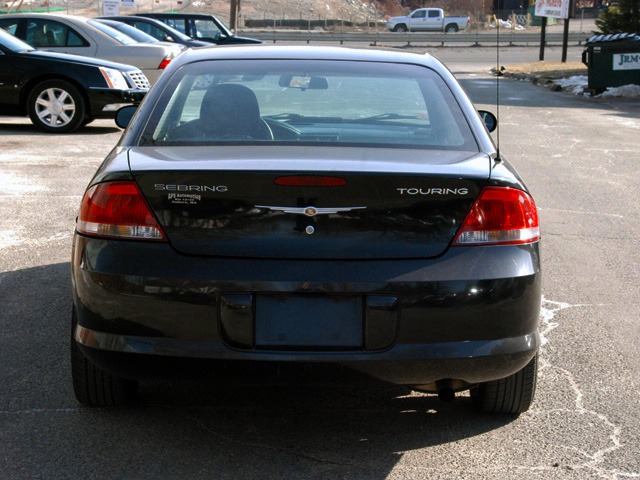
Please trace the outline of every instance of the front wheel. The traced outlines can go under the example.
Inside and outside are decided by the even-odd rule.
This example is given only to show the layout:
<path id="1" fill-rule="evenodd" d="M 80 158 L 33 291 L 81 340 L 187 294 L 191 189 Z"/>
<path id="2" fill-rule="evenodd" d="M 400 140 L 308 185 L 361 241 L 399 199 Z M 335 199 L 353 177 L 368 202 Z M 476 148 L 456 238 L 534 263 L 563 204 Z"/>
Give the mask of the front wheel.
<path id="1" fill-rule="evenodd" d="M 87 113 L 86 103 L 82 95 L 74 85 L 62 80 L 47 80 L 35 86 L 28 96 L 27 105 L 29 116 L 32 122 L 38 129 L 51 133 L 69 133 L 82 126 Z"/>
<path id="2" fill-rule="evenodd" d="M 394 27 L 393 30 L 395 32 L 403 33 L 408 31 L 406 26 L 402 24 Z"/>
<path id="3" fill-rule="evenodd" d="M 487 413 L 519 414 L 527 411 L 532 403 L 535 394 L 537 377 L 537 369 L 538 353 L 523 369 L 503 379 L 483 383 L 471 390 L 471 396 L 475 406 L 480 412 Z"/>

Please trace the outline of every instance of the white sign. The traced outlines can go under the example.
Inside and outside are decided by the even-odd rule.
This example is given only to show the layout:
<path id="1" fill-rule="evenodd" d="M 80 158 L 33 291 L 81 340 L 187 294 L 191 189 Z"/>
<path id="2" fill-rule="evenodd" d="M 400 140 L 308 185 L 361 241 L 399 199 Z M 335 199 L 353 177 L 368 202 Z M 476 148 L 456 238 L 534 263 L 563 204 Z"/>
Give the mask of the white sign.
<path id="1" fill-rule="evenodd" d="M 640 70 L 640 53 L 625 53 L 621 54 L 613 54 L 613 70 Z"/>
<path id="2" fill-rule="evenodd" d="M 570 0 L 537 0 L 535 7 L 535 15 L 541 17 L 563 18 L 564 19 L 568 18 L 569 14 L 569 10 Z"/>
<path id="3" fill-rule="evenodd" d="M 119 15 L 120 5 L 120 1 L 118 0 L 104 0 L 103 3 L 103 15 L 110 15 L 108 16 L 115 15 Z"/>
<path id="4" fill-rule="evenodd" d="M 136 8 L 136 0 L 121 0 L 121 8 L 125 10 L 134 9 Z"/>

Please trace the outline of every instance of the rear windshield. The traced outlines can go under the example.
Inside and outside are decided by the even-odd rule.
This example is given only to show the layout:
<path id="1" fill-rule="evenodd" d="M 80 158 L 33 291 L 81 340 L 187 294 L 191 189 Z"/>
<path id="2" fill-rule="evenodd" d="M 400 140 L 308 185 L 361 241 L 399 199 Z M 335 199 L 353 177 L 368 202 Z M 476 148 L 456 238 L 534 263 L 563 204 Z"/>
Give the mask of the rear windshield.
<path id="1" fill-rule="evenodd" d="M 394 147 L 478 151 L 477 144 L 455 98 L 443 80 L 432 70 L 416 65 L 363 62 L 284 60 L 226 60 L 200 62 L 186 65 L 177 71 L 159 99 L 143 133 L 141 145 L 183 145 L 285 143 L 300 145 Z"/>
<path id="2" fill-rule="evenodd" d="M 127 35 L 107 25 L 101 23 L 97 21 L 89 20 L 87 23 L 100 30 L 104 33 L 108 35 L 120 43 L 124 45 L 132 45 L 138 42 Z"/>

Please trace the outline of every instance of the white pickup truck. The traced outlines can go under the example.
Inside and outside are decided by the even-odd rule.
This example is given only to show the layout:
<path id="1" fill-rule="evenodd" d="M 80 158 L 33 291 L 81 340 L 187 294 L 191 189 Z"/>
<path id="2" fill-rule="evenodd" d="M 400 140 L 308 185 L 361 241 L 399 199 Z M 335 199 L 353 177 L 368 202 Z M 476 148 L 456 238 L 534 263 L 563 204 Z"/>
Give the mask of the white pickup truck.
<path id="1" fill-rule="evenodd" d="M 437 8 L 421 8 L 413 11 L 407 16 L 392 17 L 387 20 L 386 28 L 391 31 L 396 32 L 419 31 L 443 31 L 446 33 L 453 33 L 466 28 L 470 25 L 470 17 L 445 17 L 443 9 Z"/>

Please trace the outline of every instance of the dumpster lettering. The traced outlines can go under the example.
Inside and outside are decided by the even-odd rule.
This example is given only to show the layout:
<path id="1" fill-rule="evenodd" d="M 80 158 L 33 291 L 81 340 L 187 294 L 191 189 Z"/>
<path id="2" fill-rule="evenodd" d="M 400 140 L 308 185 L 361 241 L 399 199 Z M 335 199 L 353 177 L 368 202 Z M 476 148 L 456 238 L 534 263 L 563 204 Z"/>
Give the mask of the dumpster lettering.
<path id="1" fill-rule="evenodd" d="M 640 69 L 640 53 L 636 53 L 632 54 L 613 54 L 613 70 L 633 70 Z"/>

